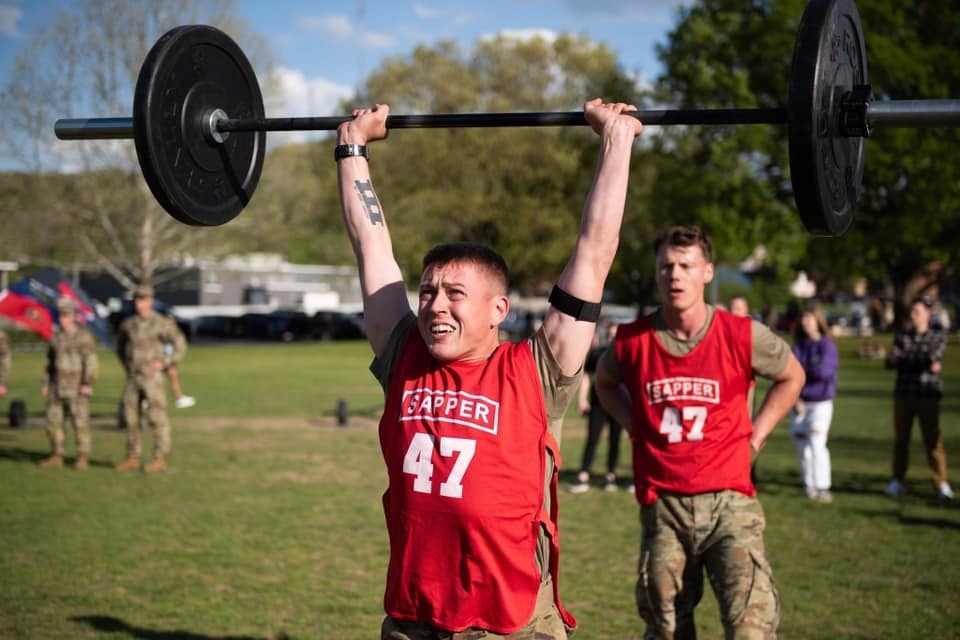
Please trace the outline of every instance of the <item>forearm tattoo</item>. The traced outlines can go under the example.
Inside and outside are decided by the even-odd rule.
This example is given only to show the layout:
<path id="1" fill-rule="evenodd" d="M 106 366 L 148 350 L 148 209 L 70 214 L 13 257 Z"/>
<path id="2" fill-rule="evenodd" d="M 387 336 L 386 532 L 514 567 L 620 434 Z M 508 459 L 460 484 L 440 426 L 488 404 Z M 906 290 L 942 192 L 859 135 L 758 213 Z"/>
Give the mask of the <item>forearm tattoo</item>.
<path id="1" fill-rule="evenodd" d="M 384 223 L 379 201 L 373 189 L 372 183 L 368 180 L 364 181 L 356 180 L 354 184 L 358 195 L 371 224 L 375 225 Z"/>

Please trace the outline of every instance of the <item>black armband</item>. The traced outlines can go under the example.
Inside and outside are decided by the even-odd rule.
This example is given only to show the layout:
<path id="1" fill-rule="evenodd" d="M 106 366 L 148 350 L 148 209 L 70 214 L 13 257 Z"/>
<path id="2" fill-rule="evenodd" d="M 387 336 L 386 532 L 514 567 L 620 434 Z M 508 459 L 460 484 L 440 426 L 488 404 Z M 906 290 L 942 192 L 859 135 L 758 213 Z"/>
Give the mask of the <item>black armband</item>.
<path id="1" fill-rule="evenodd" d="M 580 321 L 593 322 L 597 322 L 600 316 L 601 308 L 601 302 L 593 303 L 585 301 L 572 295 L 555 285 L 551 291 L 548 300 L 550 304 L 563 313 L 572 317 Z"/>

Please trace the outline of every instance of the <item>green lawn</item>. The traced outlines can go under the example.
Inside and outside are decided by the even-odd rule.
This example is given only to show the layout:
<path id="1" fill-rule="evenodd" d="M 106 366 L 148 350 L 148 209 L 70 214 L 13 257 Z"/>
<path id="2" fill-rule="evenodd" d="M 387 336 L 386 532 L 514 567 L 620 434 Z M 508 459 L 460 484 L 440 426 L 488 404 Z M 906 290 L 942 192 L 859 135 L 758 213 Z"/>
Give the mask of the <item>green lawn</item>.
<path id="1" fill-rule="evenodd" d="M 35 463 L 48 453 L 38 387 L 42 353 L 16 354 L 10 397 L 25 398 L 31 415 L 29 428 L 11 429 L 0 421 L 0 638 L 131 638 L 157 640 L 308 638 L 366 639 L 378 637 L 388 545 L 379 501 L 386 480 L 375 434 L 381 393 L 368 370 L 370 351 L 365 342 L 192 347 L 181 371 L 186 391 L 199 399 L 196 408 L 171 411 L 174 429 L 171 469 L 164 475 L 118 474 L 111 469 L 125 449 L 115 418 L 122 377 L 113 355 L 104 351 L 94 404 L 95 424 L 91 470 L 40 470 Z M 768 521 L 766 541 L 783 603 L 781 638 L 954 638 L 960 626 L 960 571 L 960 507 L 935 505 L 918 434 L 914 436 L 907 498 L 894 502 L 881 494 L 889 478 L 892 376 L 878 362 L 855 360 L 856 341 L 844 341 L 840 391 L 831 434 L 835 501 L 830 506 L 808 502 L 799 488 L 793 448 L 783 424 L 773 435 L 759 463 L 760 490 Z M 594 491 L 581 495 L 562 494 L 562 595 L 580 621 L 580 639 L 640 639 L 642 629 L 632 601 L 640 532 L 636 504 L 630 494 Z M 960 456 L 960 345 L 953 343 L 945 367 L 948 389 L 942 416 L 948 456 Z M 584 442 L 584 421 L 570 413 L 563 442 L 565 483 L 572 478 Z M 715 603 L 709 589 L 697 613 L 702 638 L 722 638 Z M 347 427 L 337 427 L 333 413 L 339 398 L 346 400 L 352 413 Z M 620 462 L 627 474 L 627 446 Z"/>

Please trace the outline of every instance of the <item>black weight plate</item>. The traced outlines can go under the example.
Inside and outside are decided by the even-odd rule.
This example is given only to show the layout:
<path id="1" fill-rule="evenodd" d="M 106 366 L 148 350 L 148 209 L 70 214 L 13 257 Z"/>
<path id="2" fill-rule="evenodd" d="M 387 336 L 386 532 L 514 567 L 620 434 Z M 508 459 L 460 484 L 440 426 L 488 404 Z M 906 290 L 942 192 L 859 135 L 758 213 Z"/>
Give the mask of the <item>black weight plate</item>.
<path id="1" fill-rule="evenodd" d="M 839 236 L 845 232 L 853 220 L 855 203 L 861 191 L 865 156 L 864 139 L 860 137 L 843 137 L 839 132 L 841 97 L 855 86 L 868 83 L 865 47 L 859 15 L 853 0 L 811 0 L 803 14 L 793 54 L 789 91 L 789 155 L 792 185 L 799 214 L 806 228 L 813 234 Z"/>
<path id="2" fill-rule="evenodd" d="M 253 68 L 237 44 L 219 29 L 204 25 L 186 25 L 170 30 L 151 48 L 140 71 L 134 97 L 133 121 L 135 145 L 142 172 L 156 199 L 173 217 L 189 225 L 218 226 L 236 217 L 250 200 L 259 180 L 263 164 L 266 132 L 231 132 L 223 143 L 213 142 L 203 135 L 202 121 L 212 110 L 221 109 L 231 118 L 264 118 L 262 95 Z"/>

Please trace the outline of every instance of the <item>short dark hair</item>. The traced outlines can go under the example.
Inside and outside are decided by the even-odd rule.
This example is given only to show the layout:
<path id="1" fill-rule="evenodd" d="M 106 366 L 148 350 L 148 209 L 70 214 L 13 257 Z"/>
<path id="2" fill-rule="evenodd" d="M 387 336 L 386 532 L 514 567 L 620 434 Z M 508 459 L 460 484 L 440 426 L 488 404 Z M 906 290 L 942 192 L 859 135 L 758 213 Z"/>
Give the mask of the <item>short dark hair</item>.
<path id="1" fill-rule="evenodd" d="M 472 263 L 483 268 L 498 280 L 505 294 L 509 285 L 509 271 L 505 261 L 502 256 L 492 249 L 484 245 L 467 242 L 442 243 L 434 247 L 425 254 L 422 261 L 422 269 L 426 270 L 430 266 L 440 266 L 452 263 Z"/>
<path id="2" fill-rule="evenodd" d="M 657 234 L 653 248 L 655 257 L 662 246 L 686 248 L 692 246 L 699 246 L 707 262 L 712 262 L 712 246 L 709 236 L 696 225 L 679 225 L 661 229 Z"/>

